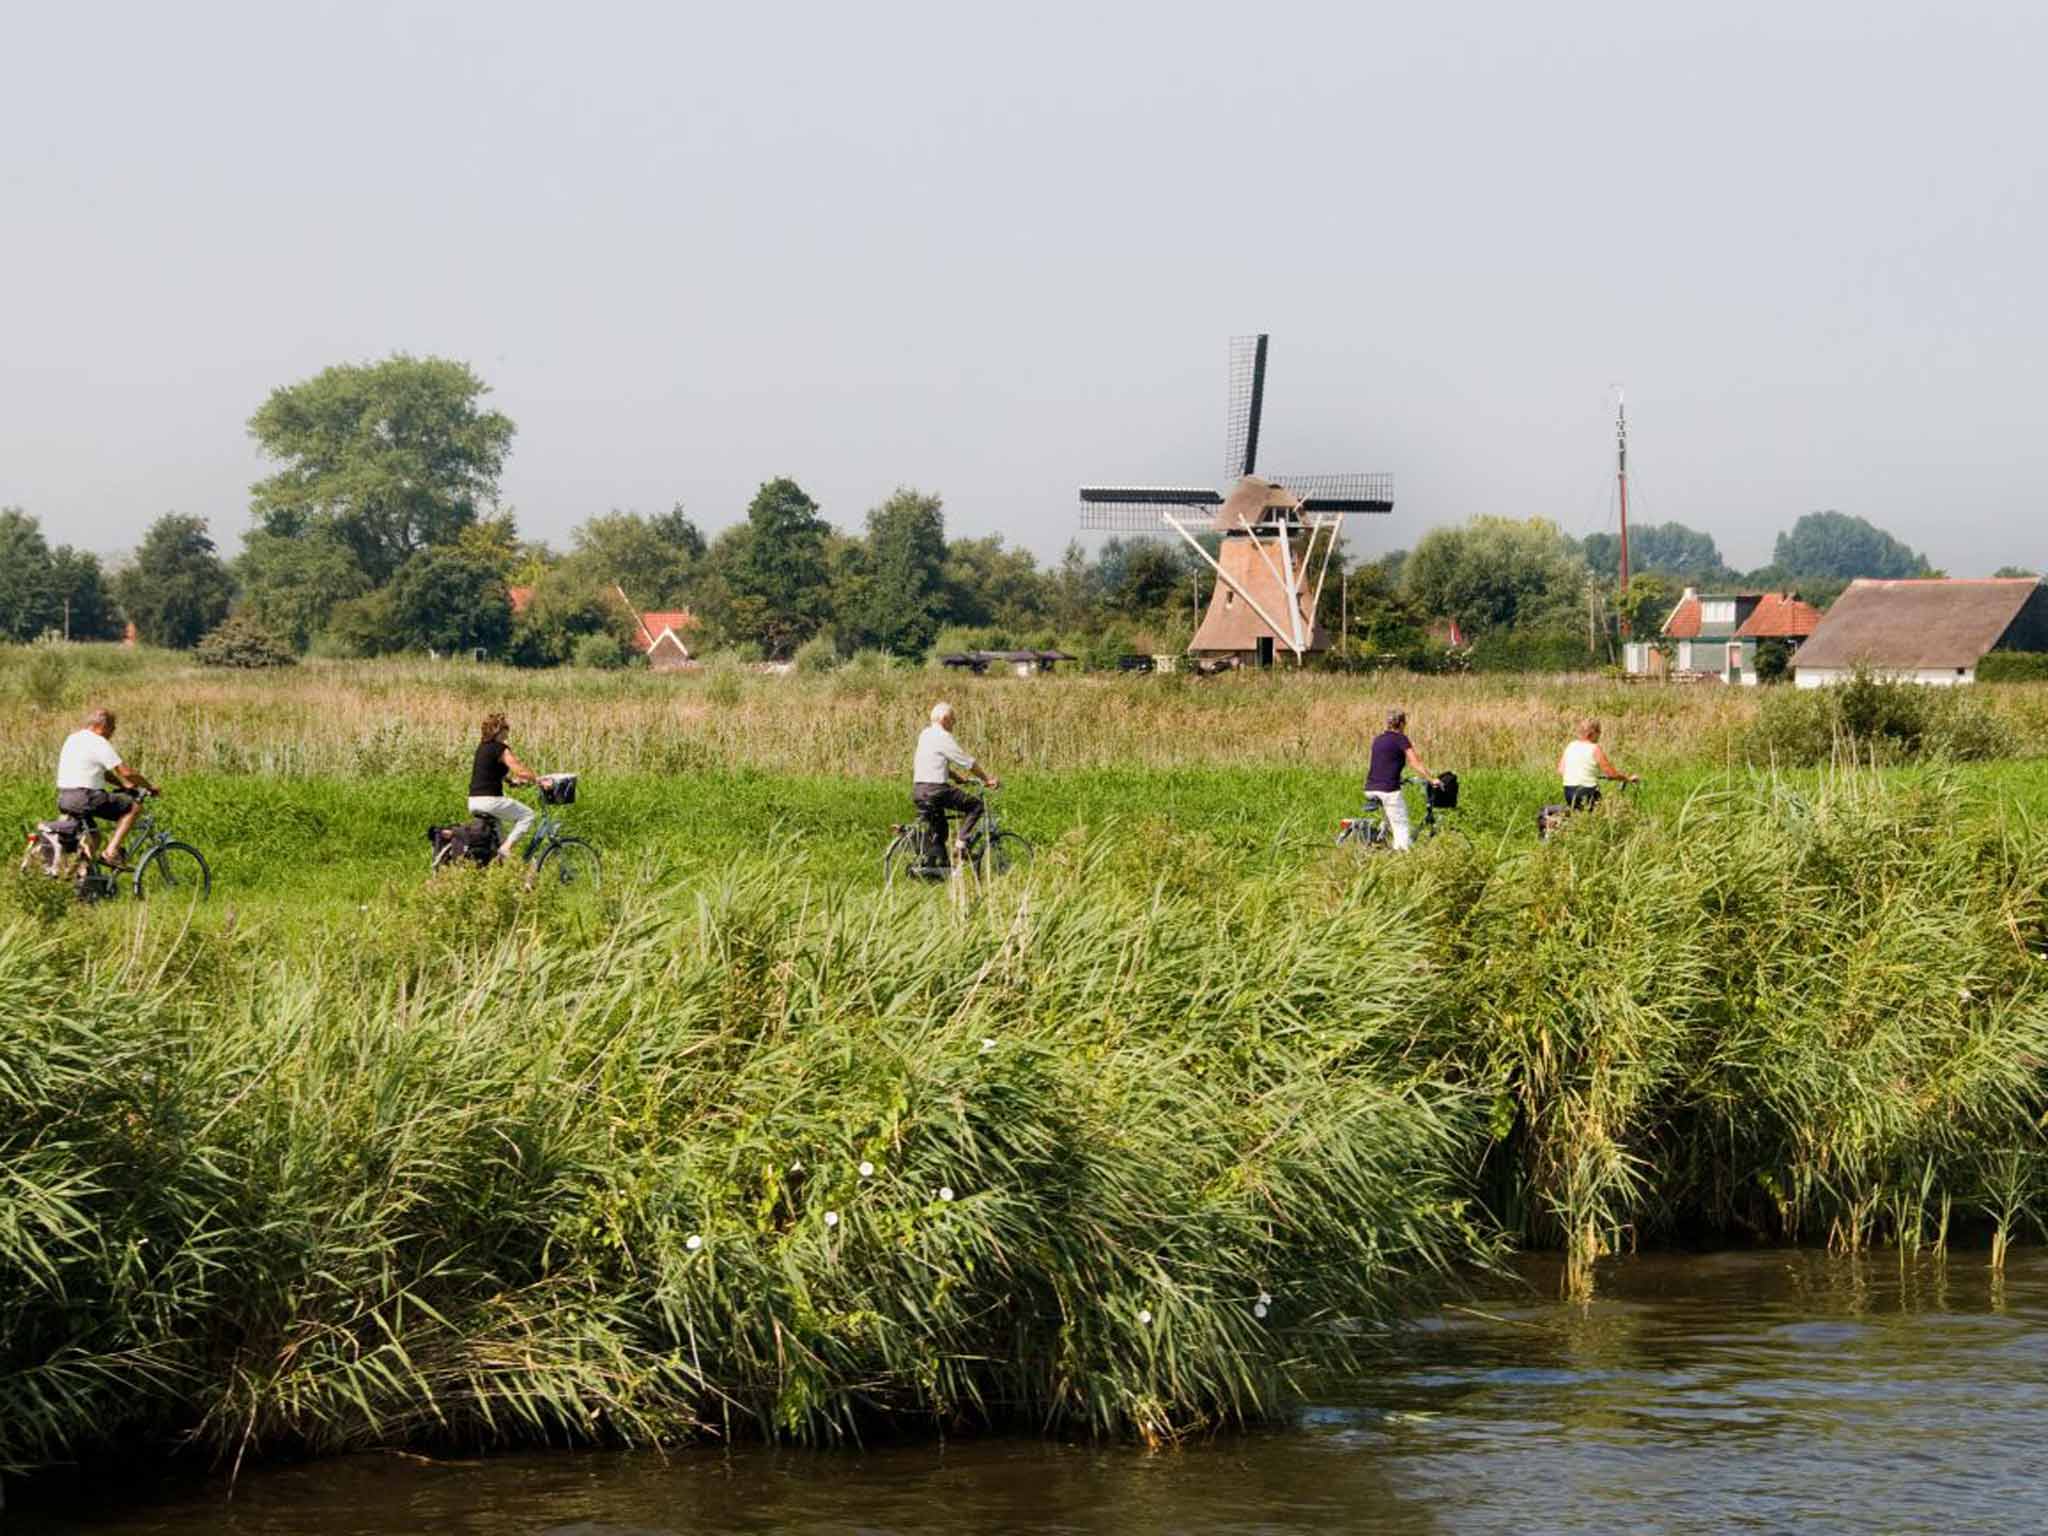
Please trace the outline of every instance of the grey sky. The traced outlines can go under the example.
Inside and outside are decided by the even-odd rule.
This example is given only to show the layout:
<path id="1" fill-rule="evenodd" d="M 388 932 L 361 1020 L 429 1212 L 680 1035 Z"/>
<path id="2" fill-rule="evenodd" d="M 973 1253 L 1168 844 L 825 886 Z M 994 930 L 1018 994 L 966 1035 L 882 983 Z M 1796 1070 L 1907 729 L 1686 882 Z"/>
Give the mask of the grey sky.
<path id="1" fill-rule="evenodd" d="M 899 482 L 943 493 L 954 533 L 999 532 L 1049 555 L 1071 535 L 1081 480 L 1212 481 L 1220 472 L 1226 338 L 1259 328 L 1275 336 L 1263 465 L 1296 472 L 1384 469 L 1396 474 L 1397 512 L 1366 530 L 1377 549 L 1477 511 L 1550 516 L 1576 534 L 1611 524 L 1611 384 L 1628 386 L 1640 517 L 1710 527 L 1737 564 L 1765 560 L 1774 530 L 1818 506 L 1871 516 L 1959 575 L 2045 559 L 2048 220 L 2040 82 L 2048 9 L 2025 4 L 1109 5 L 206 4 L 13 7 L 0 100 L 0 500 L 39 513 L 53 538 L 116 550 L 166 508 L 207 515 L 230 546 L 260 472 L 243 424 L 272 386 L 402 349 L 471 360 L 520 429 L 504 488 L 525 532 L 559 543 L 589 513 L 683 501 L 708 529 L 732 520 L 762 478 L 793 474 L 847 527 Z"/>

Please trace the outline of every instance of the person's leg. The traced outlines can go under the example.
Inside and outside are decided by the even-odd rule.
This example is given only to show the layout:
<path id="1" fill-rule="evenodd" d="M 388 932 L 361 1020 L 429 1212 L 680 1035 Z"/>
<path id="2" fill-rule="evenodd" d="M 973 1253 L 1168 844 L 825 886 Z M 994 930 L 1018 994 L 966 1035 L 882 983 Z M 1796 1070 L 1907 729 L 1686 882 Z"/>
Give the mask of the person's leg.
<path id="1" fill-rule="evenodd" d="M 926 847 L 928 857 L 935 862 L 942 856 L 946 847 L 945 786 L 919 785 L 914 789 L 913 802 L 920 820 L 925 828 L 927 839 Z"/>
<path id="2" fill-rule="evenodd" d="M 514 844 L 530 829 L 535 814 L 521 802 L 506 796 L 470 796 L 467 803 L 470 813 L 489 818 L 497 827 L 499 834 L 498 859 L 509 857 Z"/>
<path id="3" fill-rule="evenodd" d="M 109 813 L 119 812 L 119 818 L 102 856 L 109 863 L 118 863 L 121 845 L 139 815 L 141 801 L 139 797 L 114 794 L 107 796 Z"/>
<path id="4" fill-rule="evenodd" d="M 1407 851 L 1412 845 L 1412 830 L 1407 802 L 1403 793 L 1398 790 L 1390 792 L 1373 792 L 1373 798 L 1379 802 L 1383 810 L 1392 846 L 1395 851 Z"/>
<path id="5" fill-rule="evenodd" d="M 1573 811 L 1589 809 L 1598 804 L 1601 797 L 1599 788 L 1590 786 L 1566 786 L 1564 791 L 1566 804 Z"/>
<path id="6" fill-rule="evenodd" d="M 960 815 L 962 819 L 956 831 L 954 844 L 955 850 L 963 850 L 970 841 L 983 813 L 984 805 L 982 799 L 953 784 L 946 787 L 946 804 L 948 809 Z"/>

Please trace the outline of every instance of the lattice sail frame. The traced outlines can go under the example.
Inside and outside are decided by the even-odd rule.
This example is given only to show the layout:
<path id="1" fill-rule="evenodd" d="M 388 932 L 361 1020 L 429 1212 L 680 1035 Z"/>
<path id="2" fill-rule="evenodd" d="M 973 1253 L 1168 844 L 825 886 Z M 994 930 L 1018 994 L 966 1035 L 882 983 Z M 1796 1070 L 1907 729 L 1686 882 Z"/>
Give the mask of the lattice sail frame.
<path id="1" fill-rule="evenodd" d="M 1235 488 L 1229 496 L 1211 488 L 1184 486 L 1082 487 L 1080 525 L 1084 529 L 1137 535 L 1180 536 L 1298 659 L 1305 657 L 1313 640 L 1314 618 L 1330 560 L 1347 515 L 1390 513 L 1393 505 L 1391 477 L 1381 474 L 1255 477 L 1269 338 L 1263 334 L 1232 339 L 1226 428 L 1226 476 Z M 1284 598 L 1289 619 L 1283 623 L 1199 541 L 1196 512 L 1214 508 L 1204 531 L 1249 543 Z M 1320 560 L 1316 559 L 1316 538 L 1324 534 Z"/>

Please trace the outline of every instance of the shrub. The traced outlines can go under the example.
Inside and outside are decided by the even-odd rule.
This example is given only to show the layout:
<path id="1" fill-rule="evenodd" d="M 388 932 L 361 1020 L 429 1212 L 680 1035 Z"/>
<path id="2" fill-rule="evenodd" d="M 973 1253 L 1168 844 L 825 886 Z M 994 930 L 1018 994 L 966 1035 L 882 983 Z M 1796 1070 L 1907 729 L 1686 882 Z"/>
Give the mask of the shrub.
<path id="1" fill-rule="evenodd" d="M 1965 688 L 1935 687 L 1881 678 L 1863 670 L 1838 686 L 1798 690 L 1777 690 L 1762 702 L 1752 736 L 1751 756 L 1792 765 L 1824 763 L 1845 749 L 1859 757 L 1879 762 L 1901 762 L 1927 758 L 1951 761 L 1985 760 L 2010 754 L 2013 744 L 2009 726 Z"/>
<path id="2" fill-rule="evenodd" d="M 823 634 L 815 636 L 798 647 L 793 656 L 794 667 L 799 674 L 818 675 L 831 671 L 838 663 L 838 653 L 831 639 Z"/>
<path id="3" fill-rule="evenodd" d="M 54 710 L 62 706 L 68 695 L 72 669 L 63 643 L 43 640 L 28 648 L 22 675 L 24 692 L 30 703 L 40 710 Z"/>
<path id="4" fill-rule="evenodd" d="M 1977 680 L 1984 682 L 2048 682 L 2048 653 L 2030 652 L 1994 652 L 1982 658 L 1976 669 Z"/>
<path id="5" fill-rule="evenodd" d="M 608 633 L 591 633 L 583 636 L 575 642 L 573 653 L 574 664 L 578 667 L 605 670 L 616 670 L 624 664 L 625 654 L 617 639 Z"/>
<path id="6" fill-rule="evenodd" d="M 722 708 L 729 708 L 738 704 L 744 695 L 740 664 L 722 655 L 707 665 L 707 699 L 713 704 Z"/>
<path id="7" fill-rule="evenodd" d="M 204 666 L 250 669 L 267 669 L 295 665 L 297 658 L 291 646 L 253 617 L 246 614 L 233 614 L 200 640 L 195 651 L 195 659 Z"/>

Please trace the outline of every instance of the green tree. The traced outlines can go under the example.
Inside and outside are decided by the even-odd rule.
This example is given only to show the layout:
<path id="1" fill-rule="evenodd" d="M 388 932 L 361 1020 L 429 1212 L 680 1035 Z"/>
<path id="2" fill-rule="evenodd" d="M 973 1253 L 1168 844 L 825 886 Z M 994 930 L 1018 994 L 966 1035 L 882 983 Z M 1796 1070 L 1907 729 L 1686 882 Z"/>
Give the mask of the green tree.
<path id="1" fill-rule="evenodd" d="M 1863 518 L 1830 511 L 1809 512 L 1776 539 L 1773 566 L 1787 578 L 1824 578 L 1846 582 L 1856 578 L 1901 579 L 1931 575 L 1933 571 L 1923 556 Z"/>
<path id="2" fill-rule="evenodd" d="M 263 453 L 286 467 L 252 487 L 253 508 L 263 530 L 289 538 L 323 527 L 338 535 L 373 582 L 381 585 L 422 548 L 452 542 L 494 499 L 515 426 L 501 413 L 480 408 L 488 387 L 463 362 L 398 355 L 373 364 L 335 366 L 306 381 L 278 389 L 252 417 L 248 427 Z"/>
<path id="3" fill-rule="evenodd" d="M 722 533 L 708 554 L 707 609 L 720 637 L 729 643 L 758 646 L 765 657 L 783 660 L 827 623 L 833 607 L 827 553 L 829 526 L 819 514 L 818 506 L 792 479 L 780 478 L 764 483 L 749 507 L 746 521 Z"/>
<path id="4" fill-rule="evenodd" d="M 572 534 L 572 551 L 563 562 L 584 584 L 621 588 L 636 610 L 672 610 L 691 602 L 693 576 L 705 553 L 705 540 L 679 504 L 668 513 L 650 518 L 633 512 L 616 510 L 587 519 Z"/>
<path id="5" fill-rule="evenodd" d="M 56 587 L 51 554 L 37 520 L 18 507 L 0 508 L 0 637 L 26 642 L 61 623 L 62 605 Z"/>
<path id="6" fill-rule="evenodd" d="M 2038 579 L 2039 573 L 2033 569 L 2014 565 L 2006 565 L 1998 568 L 1993 574 L 1994 578 L 2023 578 L 2032 577 Z"/>
<path id="7" fill-rule="evenodd" d="M 245 535 L 243 550 L 233 566 L 242 594 L 236 610 L 302 652 L 325 629 L 336 606 L 367 591 L 370 584 L 351 549 L 331 530 L 321 529 L 291 538 L 257 529 Z"/>
<path id="8" fill-rule="evenodd" d="M 605 636 L 618 651 L 630 639 L 634 623 L 609 586 L 588 579 L 583 571 L 566 562 L 544 572 L 536 582 L 523 610 L 513 618 L 507 657 L 516 665 L 532 667 L 554 666 L 568 662 L 578 654 L 581 642 L 593 636 Z"/>
<path id="9" fill-rule="evenodd" d="M 458 654 L 480 648 L 494 655 L 504 650 L 513 623 L 505 583 L 489 563 L 454 551 L 428 549 L 416 554 L 399 572 L 390 587 L 391 632 L 399 647 L 419 647 L 443 654 Z"/>
<path id="10" fill-rule="evenodd" d="M 942 503 L 939 498 L 900 487 L 888 500 L 868 513 L 863 568 L 865 580 L 857 624 L 861 645 L 874 646 L 906 659 L 920 659 L 935 639 L 943 611 L 946 546 Z"/>
<path id="11" fill-rule="evenodd" d="M 1051 607 L 1047 579 L 1029 550 L 1006 548 L 1000 535 L 949 542 L 943 572 L 944 620 L 952 625 L 1023 630 L 1046 623 Z"/>
<path id="12" fill-rule="evenodd" d="M 1632 575 L 1652 572 L 1676 578 L 1681 584 L 1708 586 L 1729 581 L 1736 574 L 1727 567 L 1712 535 L 1674 521 L 1630 528 L 1630 559 Z M 1586 537 L 1581 546 L 1586 565 L 1599 578 L 1611 583 L 1619 580 L 1619 535 L 1597 532 Z"/>
<path id="13" fill-rule="evenodd" d="M 1515 520 L 1479 515 L 1458 528 L 1436 528 L 1425 535 L 1405 561 L 1402 580 L 1405 592 L 1431 616 L 1453 619 L 1476 635 L 1486 629 L 1579 621 L 1588 572 L 1570 540 L 1546 519 Z"/>
<path id="14" fill-rule="evenodd" d="M 112 640 L 122 637 L 123 619 L 98 555 L 61 544 L 51 551 L 51 565 L 56 596 L 70 638 L 77 640 Z"/>
<path id="15" fill-rule="evenodd" d="M 232 578 L 217 554 L 205 519 L 168 513 L 153 524 L 130 562 L 114 579 L 118 600 L 144 640 L 168 648 L 189 649 L 226 617 L 234 590 Z"/>

